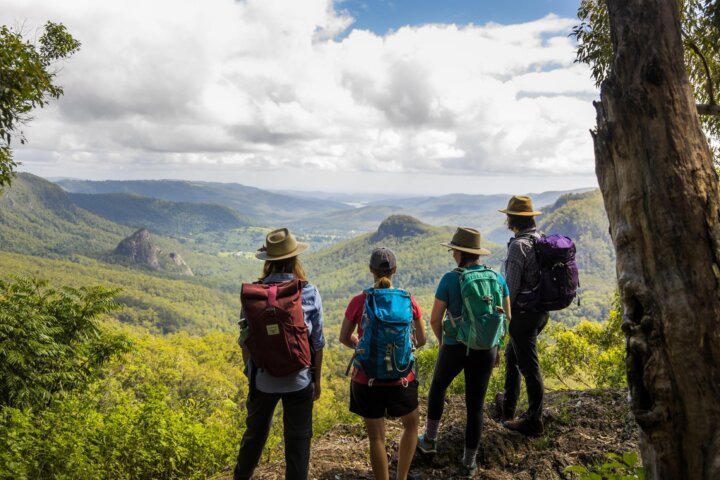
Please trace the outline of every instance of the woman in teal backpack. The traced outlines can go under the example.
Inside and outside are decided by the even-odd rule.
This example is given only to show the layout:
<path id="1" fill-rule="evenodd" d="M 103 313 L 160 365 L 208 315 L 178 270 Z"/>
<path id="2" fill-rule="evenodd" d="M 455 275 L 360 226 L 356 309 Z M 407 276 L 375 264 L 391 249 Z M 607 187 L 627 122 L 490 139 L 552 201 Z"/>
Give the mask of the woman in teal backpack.
<path id="1" fill-rule="evenodd" d="M 432 330 L 440 342 L 440 346 L 429 394 L 425 433 L 418 438 L 417 448 L 424 453 L 435 453 L 437 449 L 437 436 L 444 405 L 446 391 L 451 382 L 460 372 L 464 371 L 467 420 L 465 434 L 465 449 L 458 477 L 472 478 L 477 470 L 476 458 L 482 429 L 484 401 L 491 373 L 499 358 L 496 342 L 502 331 L 493 332 L 481 347 L 482 341 L 468 328 L 469 322 L 463 313 L 463 292 L 469 291 L 461 287 L 461 278 L 482 278 L 485 283 L 483 287 L 494 294 L 475 297 L 467 294 L 465 300 L 476 303 L 485 302 L 492 318 L 503 324 L 502 313 L 510 319 L 510 303 L 508 287 L 501 274 L 491 270 L 480 263 L 480 256 L 491 254 L 488 250 L 481 247 L 481 236 L 478 230 L 458 227 L 450 243 L 441 244 L 448 247 L 458 268 L 445 274 L 437 287 L 430 321 Z M 477 305 L 465 304 L 474 312 Z"/>
<path id="2" fill-rule="evenodd" d="M 372 253 L 369 265 L 375 281 L 374 286 L 353 298 L 347 307 L 340 335 L 340 341 L 345 345 L 356 350 L 350 392 L 350 411 L 363 417 L 368 433 L 372 469 L 375 479 L 389 480 L 388 461 L 385 448 L 385 416 L 400 417 L 404 429 L 399 447 L 397 469 L 397 479 L 407 479 L 416 444 L 419 419 L 418 406 L 418 385 L 414 372 L 411 347 L 413 340 L 416 347 L 424 345 L 426 340 L 425 329 L 420 310 L 414 299 L 406 292 L 392 287 L 392 277 L 397 268 L 396 255 L 388 248 L 377 248 Z M 398 335 L 394 339 L 384 337 L 385 328 L 378 328 L 382 311 L 393 318 L 383 317 L 383 325 L 398 326 Z M 374 359 L 371 353 L 381 352 Z M 380 304 L 385 308 L 373 309 Z M 414 336 L 410 330 L 414 326 Z"/>

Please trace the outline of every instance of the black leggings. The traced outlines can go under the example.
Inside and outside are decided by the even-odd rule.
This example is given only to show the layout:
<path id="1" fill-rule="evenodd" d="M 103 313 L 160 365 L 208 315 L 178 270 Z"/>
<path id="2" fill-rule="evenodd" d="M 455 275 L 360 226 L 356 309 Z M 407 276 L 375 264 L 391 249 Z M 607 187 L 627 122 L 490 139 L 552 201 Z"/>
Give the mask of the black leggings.
<path id="1" fill-rule="evenodd" d="M 428 404 L 428 418 L 432 420 L 440 420 L 443 413 L 446 391 L 451 382 L 460 372 L 464 370 L 467 419 L 465 434 L 465 448 L 474 449 L 478 448 L 483 422 L 483 409 L 486 392 L 497 354 L 497 347 L 487 350 L 469 350 L 469 354 L 466 346 L 462 344 L 454 345 L 444 345 L 440 348 L 429 393 Z"/>

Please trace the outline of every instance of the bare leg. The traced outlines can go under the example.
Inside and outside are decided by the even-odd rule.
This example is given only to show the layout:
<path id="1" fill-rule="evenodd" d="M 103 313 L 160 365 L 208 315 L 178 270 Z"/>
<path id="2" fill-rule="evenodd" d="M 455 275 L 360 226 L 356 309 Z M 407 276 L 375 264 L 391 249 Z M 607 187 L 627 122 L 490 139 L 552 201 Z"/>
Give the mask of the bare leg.
<path id="1" fill-rule="evenodd" d="M 387 456 L 385 448 L 385 423 L 384 418 L 374 419 L 364 418 L 367 430 L 370 449 L 370 457 L 373 473 L 376 480 L 389 480 L 388 465 Z"/>
<path id="2" fill-rule="evenodd" d="M 398 454 L 397 480 L 406 480 L 414 454 L 417 442 L 417 438 L 419 421 L 419 411 L 416 409 L 412 412 L 400 418 L 403 425 L 403 433 L 400 442 Z"/>

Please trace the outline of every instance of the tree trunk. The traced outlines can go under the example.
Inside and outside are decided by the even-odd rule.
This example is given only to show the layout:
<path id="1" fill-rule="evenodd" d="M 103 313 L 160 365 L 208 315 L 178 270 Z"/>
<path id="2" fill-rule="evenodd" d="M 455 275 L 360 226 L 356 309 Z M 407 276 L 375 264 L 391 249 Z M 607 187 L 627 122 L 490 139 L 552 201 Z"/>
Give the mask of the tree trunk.
<path id="1" fill-rule="evenodd" d="M 610 223 L 610 231 L 617 254 L 617 274 L 624 310 L 623 327 L 627 340 L 627 371 L 633 412 L 641 430 L 641 448 L 648 479 L 720 479 L 720 266 L 720 226 L 718 181 L 707 142 L 700 128 L 698 113 L 684 66 L 677 1 L 662 0 L 608 0 L 614 57 L 611 74 L 601 86 L 601 102 L 596 104 L 598 129 L 594 133 L 596 170 Z"/>

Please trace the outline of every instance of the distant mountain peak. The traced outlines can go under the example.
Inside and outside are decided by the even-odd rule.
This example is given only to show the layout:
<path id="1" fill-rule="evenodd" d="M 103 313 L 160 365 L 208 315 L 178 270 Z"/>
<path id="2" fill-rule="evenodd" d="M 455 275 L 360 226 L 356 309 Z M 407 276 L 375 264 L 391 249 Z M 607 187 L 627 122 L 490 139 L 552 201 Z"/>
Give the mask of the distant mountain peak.
<path id="1" fill-rule="evenodd" d="M 134 264 L 140 265 L 157 271 L 160 267 L 158 259 L 158 255 L 159 249 L 155 246 L 150 237 L 150 233 L 147 228 L 141 228 L 128 237 L 122 240 L 115 249 L 116 254 L 129 260 Z"/>
<path id="2" fill-rule="evenodd" d="M 400 238 L 403 237 L 411 237 L 428 233 L 432 230 L 431 226 L 422 222 L 414 217 L 407 215 L 391 215 L 381 222 L 376 233 L 372 238 L 373 241 L 378 241 L 390 237 Z"/>

